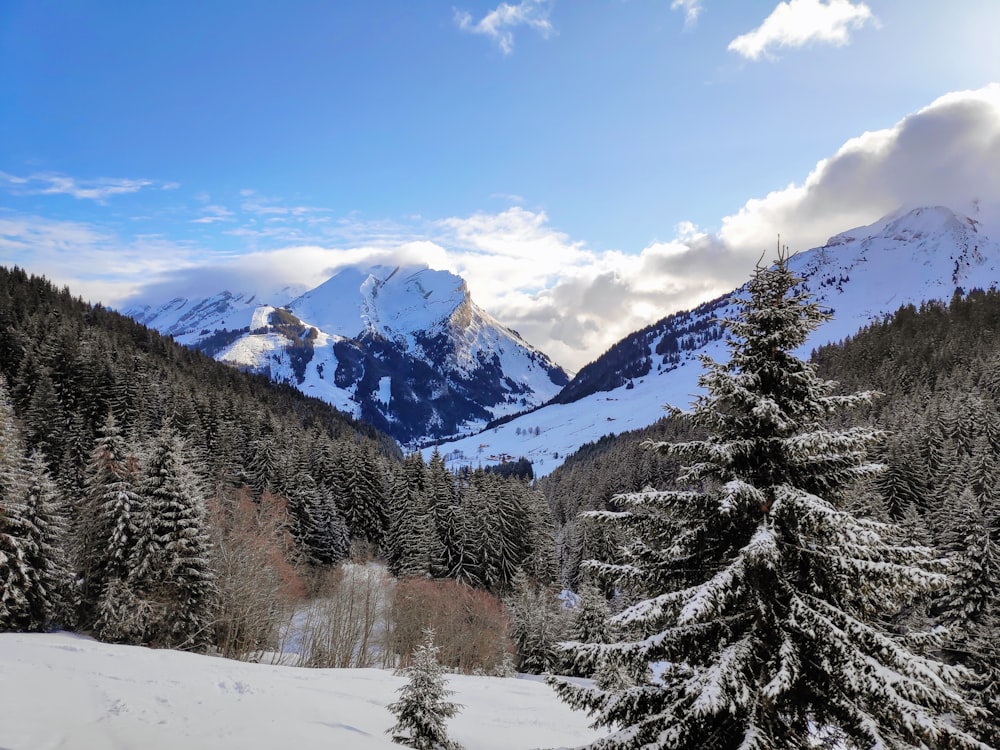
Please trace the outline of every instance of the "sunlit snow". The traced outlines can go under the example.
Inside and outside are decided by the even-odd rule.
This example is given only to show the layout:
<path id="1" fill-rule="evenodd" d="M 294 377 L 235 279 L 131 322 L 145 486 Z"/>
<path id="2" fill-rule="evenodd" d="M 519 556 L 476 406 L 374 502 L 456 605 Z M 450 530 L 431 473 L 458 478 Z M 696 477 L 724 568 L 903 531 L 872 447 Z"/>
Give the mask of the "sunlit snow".
<path id="1" fill-rule="evenodd" d="M 4 634 L 0 634 L 0 748 L 7 750 L 92 750 L 103 747 L 131 750 L 273 750 L 284 747 L 299 750 L 387 750 L 399 747 L 385 734 L 396 718 L 386 708 L 405 679 L 389 671 L 370 669 L 310 669 L 252 664 L 182 652 L 103 644 L 73 634 Z M 448 675 L 448 685 L 463 710 L 448 723 L 450 736 L 469 750 L 502 750 L 573 747 L 594 741 L 599 735 L 587 728 L 586 716 L 569 710 L 546 684 L 535 680 Z"/>

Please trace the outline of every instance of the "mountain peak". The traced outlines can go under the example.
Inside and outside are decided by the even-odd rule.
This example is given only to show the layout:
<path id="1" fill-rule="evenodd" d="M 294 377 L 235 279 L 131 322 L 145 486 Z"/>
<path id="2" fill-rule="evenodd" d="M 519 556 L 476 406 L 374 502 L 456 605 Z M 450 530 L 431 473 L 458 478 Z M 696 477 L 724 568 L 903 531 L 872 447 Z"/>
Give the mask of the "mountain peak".
<path id="1" fill-rule="evenodd" d="M 961 236 L 967 233 L 979 233 L 981 224 L 981 219 L 953 210 L 947 206 L 930 206 L 902 207 L 871 224 L 858 227 L 835 235 L 828 240 L 825 246 L 831 247 L 847 243 L 875 239 L 897 240 L 918 239 L 925 237 L 939 237 L 943 235 Z"/>
<path id="2" fill-rule="evenodd" d="M 430 269 L 425 263 L 395 266 L 380 265 L 345 267 L 313 289 L 292 299 L 263 299 L 255 295 L 223 292 L 203 300 L 178 299 L 159 308 L 135 307 L 131 314 L 222 361 L 269 374 L 376 426 L 404 442 L 422 441 L 477 430 L 492 420 L 538 406 L 556 394 L 569 379 L 564 371 L 474 304 L 464 279 L 448 271 Z"/>
<path id="3" fill-rule="evenodd" d="M 288 306 L 298 317 L 325 332 L 348 337 L 375 335 L 392 340 L 410 341 L 415 332 L 441 328 L 459 305 L 468 300 L 468 289 L 463 279 L 447 271 L 432 270 L 427 265 L 397 266 L 378 265 L 369 267 L 351 267 L 343 269 L 319 286 L 291 302 Z"/>

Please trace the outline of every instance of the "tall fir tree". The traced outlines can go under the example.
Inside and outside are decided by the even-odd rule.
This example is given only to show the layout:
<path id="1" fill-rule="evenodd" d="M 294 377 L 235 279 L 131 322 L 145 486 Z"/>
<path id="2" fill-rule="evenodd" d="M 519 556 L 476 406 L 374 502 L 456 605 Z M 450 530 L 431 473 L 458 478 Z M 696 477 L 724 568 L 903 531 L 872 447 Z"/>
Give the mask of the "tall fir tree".
<path id="1" fill-rule="evenodd" d="M 69 562 L 67 546 L 68 529 L 63 502 L 55 485 L 49 475 L 45 461 L 37 450 L 26 461 L 27 484 L 24 494 L 24 514 L 30 537 L 28 561 L 37 579 L 32 602 L 34 628 L 39 630 L 57 626 L 70 627 L 74 620 L 74 576 Z"/>
<path id="2" fill-rule="evenodd" d="M 0 376 L 0 631 L 33 629 L 32 602 L 36 595 L 38 572 L 32 569 L 30 561 L 33 553 L 23 500 L 23 493 L 27 483 L 23 468 L 23 449 L 20 430 L 15 420 L 13 409 L 7 395 L 5 380 Z"/>
<path id="3" fill-rule="evenodd" d="M 349 540 L 347 528 L 332 497 L 323 486 L 317 483 L 309 472 L 302 468 L 294 474 L 292 481 L 284 493 L 288 501 L 288 512 L 291 518 L 291 531 L 307 561 L 317 565 L 331 564 L 347 557 L 349 550 Z"/>
<path id="4" fill-rule="evenodd" d="M 814 366 L 795 356 L 813 330 L 829 317 L 798 285 L 785 257 L 753 274 L 739 314 L 728 320 L 730 360 L 720 364 L 704 356 L 703 394 L 696 399 L 690 421 L 709 435 L 705 440 L 654 445 L 660 453 L 686 462 L 679 480 L 688 490 L 639 492 L 620 497 L 624 512 L 597 512 L 599 518 L 625 528 L 632 539 L 623 565 L 594 565 L 638 598 L 612 620 L 622 632 L 621 642 L 568 645 L 579 664 L 594 667 L 622 666 L 630 679 L 617 688 L 584 687 L 553 679 L 557 692 L 573 706 L 591 711 L 612 733 L 593 746 L 603 748 L 703 748 L 755 750 L 808 747 L 812 733 L 839 732 L 851 748 L 982 747 L 953 720 L 973 713 L 959 689 L 969 672 L 911 651 L 906 639 L 888 630 L 884 622 L 916 594 L 946 585 L 944 566 L 929 549 L 900 544 L 896 527 L 852 515 L 842 505 L 856 483 L 874 478 L 880 467 L 867 463 L 865 450 L 881 437 L 869 428 L 830 430 L 827 419 L 846 408 L 871 402 L 874 394 L 833 395 L 834 384 L 818 378 Z"/>
<path id="5" fill-rule="evenodd" d="M 529 538 L 529 510 L 525 493 L 519 479 L 503 479 L 495 474 L 478 471 L 473 475 L 473 482 L 477 485 L 483 501 L 478 520 L 480 525 L 481 575 L 485 587 L 496 593 L 502 593 L 510 589 L 515 575 L 522 565 L 529 552 L 527 545 Z"/>
<path id="6" fill-rule="evenodd" d="M 144 472 L 141 493 L 148 504 L 149 523 L 138 545 L 138 559 L 134 575 L 138 591 L 148 601 L 155 603 L 155 620 L 150 623 L 147 636 L 153 645 L 196 650 L 207 645 L 210 639 L 211 619 L 217 591 L 210 557 L 211 553 L 205 500 L 193 468 L 185 463 L 186 450 L 183 442 L 168 425 L 156 438 Z"/>
<path id="7" fill-rule="evenodd" d="M 391 478 L 388 508 L 388 523 L 385 541 L 385 554 L 390 571 L 396 576 L 425 577 L 431 574 L 432 564 L 440 555 L 438 538 L 434 532 L 432 516 L 423 484 L 425 468 L 419 452 L 406 458 L 403 464 Z"/>
<path id="8" fill-rule="evenodd" d="M 365 541 L 376 548 L 381 545 L 386 528 L 387 510 L 387 494 L 381 465 L 376 453 L 368 447 L 344 442 L 340 458 L 340 471 L 338 477 L 339 491 L 338 504 L 352 538 Z"/>
<path id="9" fill-rule="evenodd" d="M 0 630 L 40 631 L 57 625 L 66 626 L 72 624 L 70 605 L 72 575 L 65 552 L 66 530 L 55 487 L 49 475 L 46 463 L 38 451 L 25 455 L 20 431 L 7 395 L 5 382 L 0 375 Z"/>
<path id="10" fill-rule="evenodd" d="M 435 578 L 454 577 L 454 572 L 462 568 L 462 542 L 461 513 L 456 479 L 454 474 L 448 470 L 442 456 L 435 447 L 427 467 L 427 497 L 438 543 L 439 556 L 433 563 L 432 571 Z"/>
<path id="11" fill-rule="evenodd" d="M 558 590 L 529 579 L 522 570 L 518 570 L 512 581 L 511 589 L 504 601 L 511 620 L 510 637 L 518 649 L 517 668 L 523 672 L 538 674 L 554 671 L 560 663 L 562 655 L 558 647 L 559 642 L 566 638 L 571 626 L 570 619 L 558 595 Z"/>
<path id="12" fill-rule="evenodd" d="M 1000 742 L 1000 652 L 998 645 L 1000 641 L 1000 547 L 991 534 L 991 520 L 973 489 L 968 487 L 959 497 L 950 548 L 955 564 L 951 584 L 938 603 L 941 618 L 949 630 L 945 648 L 951 658 L 975 670 L 977 674 L 975 682 L 989 716 L 971 723 L 985 740 L 995 745 Z"/>
<path id="13" fill-rule="evenodd" d="M 109 412 L 96 438 L 93 451 L 85 472 L 84 490 L 77 506 L 73 525 L 77 567 L 81 578 L 79 623 L 85 629 L 92 629 L 107 640 L 131 641 L 138 636 L 133 627 L 122 627 L 118 615 L 132 617 L 128 606 L 113 606 L 115 616 L 110 613 L 108 597 L 114 592 L 121 594 L 133 576 L 138 557 L 138 541 L 149 522 L 145 499 L 139 492 L 138 461 L 123 439 L 114 415 Z"/>

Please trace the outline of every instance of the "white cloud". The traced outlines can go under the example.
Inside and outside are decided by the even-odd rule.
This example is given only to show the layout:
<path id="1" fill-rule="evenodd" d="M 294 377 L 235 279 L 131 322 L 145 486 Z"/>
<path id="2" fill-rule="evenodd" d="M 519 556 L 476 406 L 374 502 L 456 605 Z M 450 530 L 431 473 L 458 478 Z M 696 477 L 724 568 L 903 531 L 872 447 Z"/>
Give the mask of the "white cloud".
<path id="1" fill-rule="evenodd" d="M 743 284 L 763 252 L 773 249 L 778 232 L 795 252 L 823 244 L 832 235 L 873 221 L 904 206 L 940 204 L 975 214 L 1000 235 L 1000 170 L 987 168 L 1000 163 L 1000 83 L 979 90 L 950 93 L 888 128 L 858 135 L 819 163 L 800 181 L 749 201 L 721 220 L 717 232 L 682 222 L 665 233 L 670 237 L 634 252 L 595 249 L 554 226 L 546 213 L 521 206 L 437 220 L 370 221 L 357 214 L 331 220 L 318 235 L 305 235 L 308 223 L 266 224 L 267 212 L 231 230 L 262 245 L 258 252 L 208 256 L 189 245 L 151 237 L 119 238 L 114 231 L 84 224 L 58 222 L 0 212 L 0 257 L 69 285 L 91 299 L 115 306 L 146 284 L 141 296 L 154 302 L 160 294 L 277 289 L 291 284 L 313 288 L 340 268 L 351 265 L 422 263 L 463 275 L 476 302 L 566 367 L 579 368 L 624 336 L 679 309 L 687 309 Z"/>
<path id="2" fill-rule="evenodd" d="M 672 0 L 671 7 L 672 10 L 683 10 L 685 15 L 685 28 L 693 28 L 696 24 L 699 16 L 703 10 L 703 6 L 701 0 Z"/>
<path id="3" fill-rule="evenodd" d="M 514 44 L 514 29 L 522 25 L 536 31 L 545 39 L 552 34 L 554 29 L 549 18 L 551 7 L 551 0 L 522 0 L 516 4 L 502 3 L 478 21 L 474 21 L 471 15 L 466 11 L 455 11 L 455 21 L 459 28 L 467 32 L 489 36 L 496 42 L 504 54 L 511 54 Z"/>
<path id="4" fill-rule="evenodd" d="M 153 235 L 137 236 L 124 240 L 113 232 L 79 222 L 54 220 L 39 216 L 2 213 L 0 217 L 0 256 L 5 264 L 18 265 L 32 273 L 43 275 L 58 284 L 69 285 L 74 293 L 94 302 L 114 303 L 175 269 L 192 268 L 202 261 L 203 253 L 196 253 L 192 247 Z"/>
<path id="5" fill-rule="evenodd" d="M 315 221 L 318 215 L 330 213 L 331 210 L 317 207 L 297 205 L 289 206 L 278 200 L 262 196 L 253 190 L 245 189 L 239 192 L 243 200 L 240 207 L 242 211 L 262 216 L 275 217 L 287 217 L 291 219 L 309 219 Z"/>
<path id="6" fill-rule="evenodd" d="M 946 205 L 960 211 L 973 211 L 973 202 L 978 200 L 981 212 L 993 213 L 1000 198 L 1000 171 L 985 166 L 1000 164 L 1000 84 L 992 84 L 980 90 L 950 93 L 886 129 L 865 133 L 846 142 L 834 155 L 819 162 L 801 184 L 793 184 L 747 203 L 736 213 L 725 218 L 718 236 L 727 246 L 744 250 L 771 246 L 777 232 L 793 240 L 801 250 L 821 244 L 832 234 L 873 221 L 901 207 L 921 205 Z"/>
<path id="7" fill-rule="evenodd" d="M 719 231 L 708 232 L 683 221 L 674 229 L 674 240 L 652 243 L 636 255 L 613 251 L 595 252 L 550 227 L 545 215 L 515 209 L 493 217 L 481 216 L 448 222 L 471 245 L 490 254 L 481 276 L 474 271 L 480 260 L 466 257 L 470 287 L 478 302 L 567 367 L 579 367 L 625 335 L 679 309 L 689 308 L 734 288 L 745 281 L 763 252 L 773 249 L 778 232 L 795 252 L 824 244 L 831 235 L 872 222 L 904 206 L 945 205 L 974 215 L 1000 236 L 1000 170 L 983 167 L 1000 163 L 1000 83 L 982 89 L 949 94 L 887 128 L 850 139 L 830 157 L 819 162 L 803 181 L 746 202 L 738 211 L 722 219 Z M 540 276 L 532 284 L 530 272 Z"/>
<path id="8" fill-rule="evenodd" d="M 222 221 L 227 222 L 234 220 L 234 215 L 232 211 L 220 205 L 211 204 L 204 206 L 201 210 L 203 215 L 190 221 L 193 223 L 210 224 Z"/>
<path id="9" fill-rule="evenodd" d="M 6 184 L 8 190 L 16 194 L 39 195 L 68 195 L 80 200 L 92 200 L 102 204 L 112 196 L 137 192 L 147 187 L 157 186 L 154 181 L 145 179 L 101 178 L 90 180 L 83 180 L 69 176 L 55 173 L 40 173 L 22 177 L 0 172 L 0 184 Z M 158 186 L 165 190 L 174 189 L 180 185 L 176 183 L 164 183 Z"/>
<path id="10" fill-rule="evenodd" d="M 770 56 L 773 48 L 799 48 L 811 43 L 821 43 L 843 46 L 849 42 L 851 31 L 860 28 L 869 23 L 878 23 L 866 3 L 847 0 L 790 0 L 780 2 L 759 27 L 734 39 L 727 48 L 753 61 Z"/>

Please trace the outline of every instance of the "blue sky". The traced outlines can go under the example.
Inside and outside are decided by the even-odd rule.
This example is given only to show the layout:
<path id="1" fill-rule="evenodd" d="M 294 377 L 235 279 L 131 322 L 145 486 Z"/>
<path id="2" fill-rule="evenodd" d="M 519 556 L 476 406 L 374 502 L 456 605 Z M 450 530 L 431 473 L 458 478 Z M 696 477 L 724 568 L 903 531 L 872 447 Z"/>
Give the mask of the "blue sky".
<path id="1" fill-rule="evenodd" d="M 1000 7 L 996 0 L 761 0 L 459 0 L 299 2 L 134 2 L 7 0 L 0 5 L 0 261 L 44 273 L 106 304 L 218 282 L 239 272 L 261 284 L 276 278 L 309 285 L 346 262 L 418 260 L 464 273 L 478 302 L 568 366 L 577 367 L 630 330 L 734 286 L 747 275 L 766 238 L 780 232 L 799 250 L 907 202 L 998 198 L 986 165 L 997 152 L 994 127 L 1000 60 L 995 43 Z M 821 165 L 856 163 L 841 153 L 866 132 L 889 132 L 887 144 L 861 151 L 875 161 L 834 184 Z M 809 183 L 859 197 L 853 204 L 801 211 Z M 939 173 L 955 161 L 924 163 L 941 149 L 960 156 L 951 184 L 972 187 L 941 196 Z M 939 98 L 965 91 L 982 106 L 970 116 L 966 102 Z M 873 167 L 889 187 L 869 196 Z M 898 146 L 905 153 L 893 161 L 877 156 Z M 909 181 L 895 178 L 912 167 L 923 177 Z M 920 122 L 949 123 L 929 135 Z"/>

